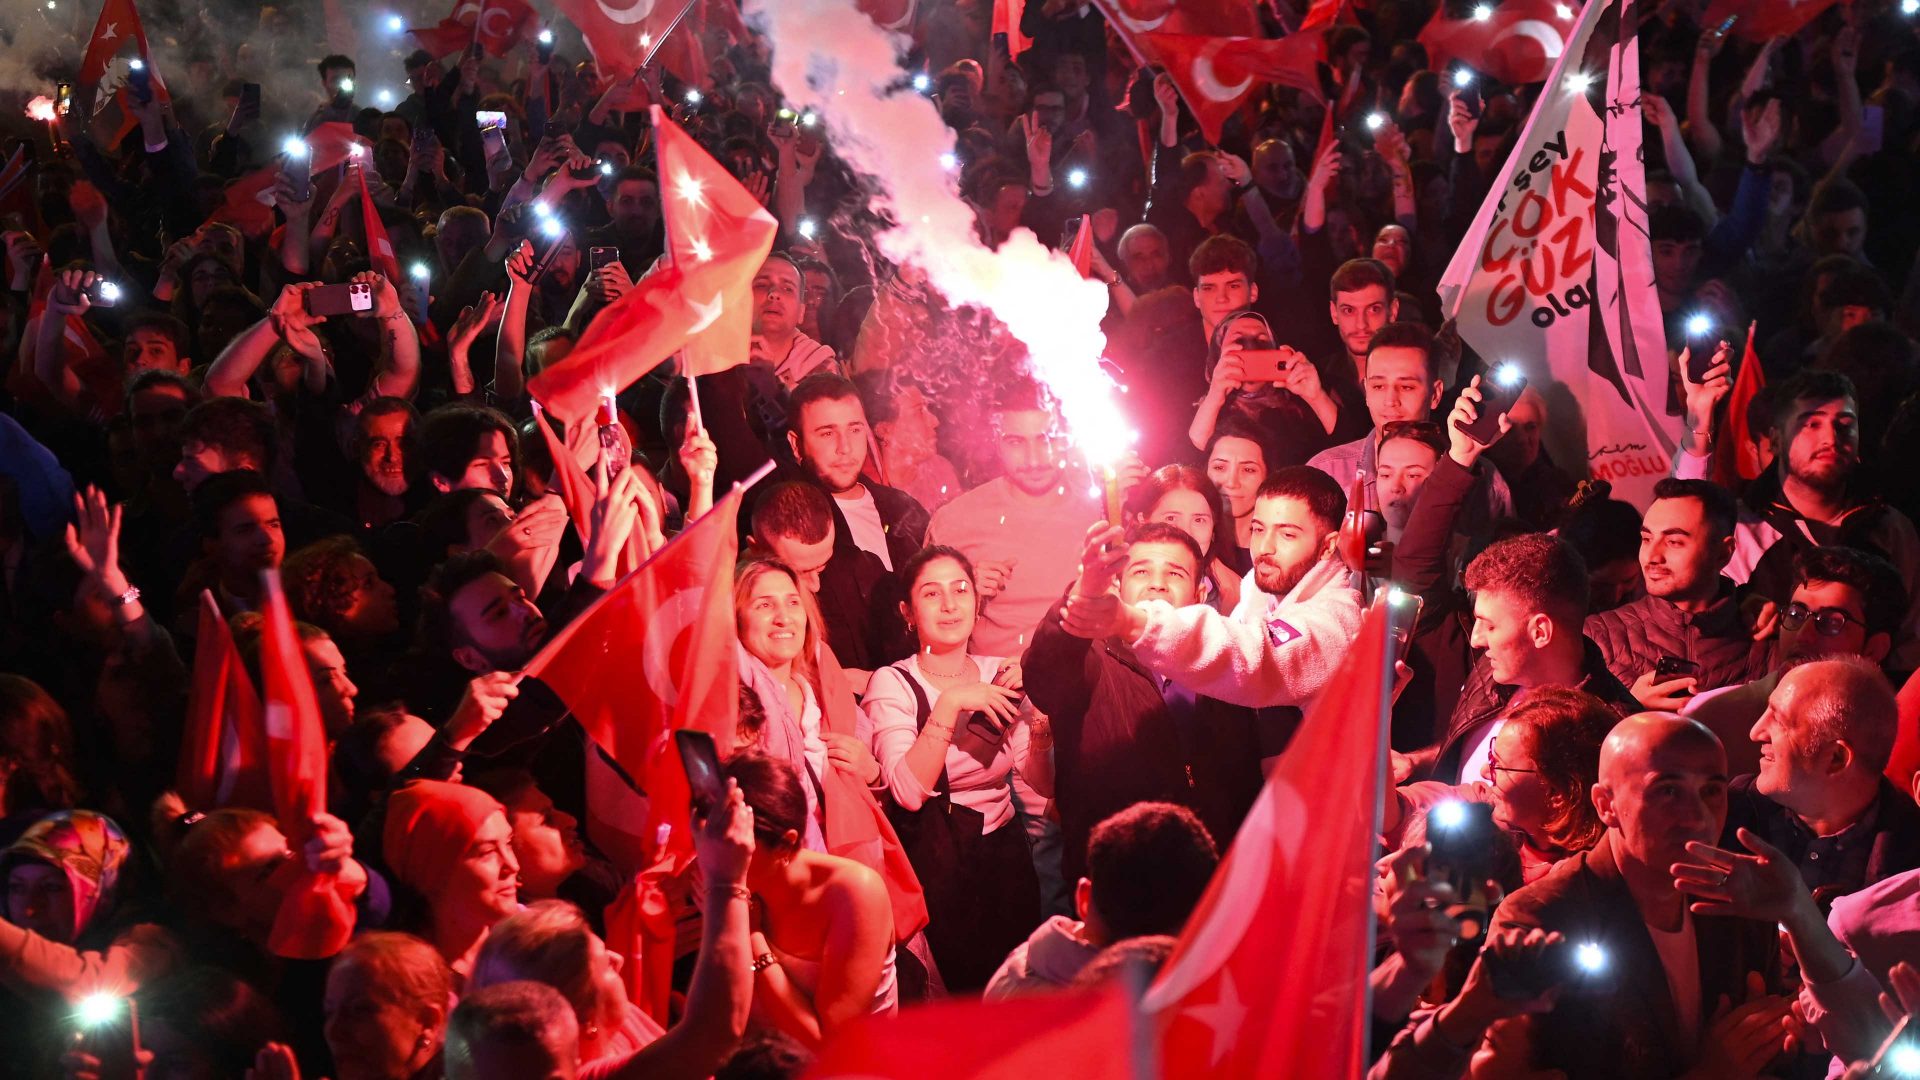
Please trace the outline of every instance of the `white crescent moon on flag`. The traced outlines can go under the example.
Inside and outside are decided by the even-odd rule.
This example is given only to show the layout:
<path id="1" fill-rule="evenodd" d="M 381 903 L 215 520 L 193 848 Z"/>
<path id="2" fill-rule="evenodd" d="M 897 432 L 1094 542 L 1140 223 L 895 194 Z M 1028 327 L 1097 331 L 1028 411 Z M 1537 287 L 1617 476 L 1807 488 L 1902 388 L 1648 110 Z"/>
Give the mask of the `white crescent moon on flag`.
<path id="1" fill-rule="evenodd" d="M 1170 2 L 1165 4 L 1165 9 L 1156 16 L 1144 19 L 1135 17 L 1127 12 L 1125 1 L 1111 4 L 1111 14 L 1127 29 L 1134 32 L 1158 30 L 1171 15 L 1176 5 Z"/>
<path id="2" fill-rule="evenodd" d="M 451 18 L 455 22 L 464 21 L 464 16 L 471 12 L 478 16 L 482 10 L 481 5 L 476 3 L 465 3 L 457 6 Z"/>
<path id="3" fill-rule="evenodd" d="M 671 707 L 677 704 L 680 689 L 673 673 L 672 650 L 685 631 L 700 614 L 704 591 L 703 587 L 679 590 L 657 609 L 649 623 L 642 649 L 643 674 L 648 684 L 663 705 Z"/>
<path id="4" fill-rule="evenodd" d="M 1236 100 L 1250 88 L 1254 80 L 1250 75 L 1231 87 L 1224 85 L 1219 81 L 1214 65 L 1214 60 L 1225 44 L 1224 40 L 1217 39 L 1204 46 L 1193 63 L 1193 77 L 1197 88 L 1210 99 L 1219 102 L 1230 102 Z"/>
<path id="5" fill-rule="evenodd" d="M 625 25 L 632 25 L 644 22 L 650 17 L 653 11 L 655 0 L 637 0 L 632 6 L 622 9 L 611 8 L 604 0 L 595 0 L 596 5 L 605 17 L 616 24 Z"/>
<path id="6" fill-rule="evenodd" d="M 1526 19 L 1514 24 L 1499 38 L 1490 44 L 1489 48 L 1496 48 L 1509 37 L 1518 36 L 1532 39 L 1541 46 L 1549 62 L 1556 60 L 1564 50 L 1564 37 L 1552 25 L 1540 20 Z"/>
<path id="7" fill-rule="evenodd" d="M 1235 837 L 1229 875 L 1215 903 L 1206 912 L 1191 943 L 1183 951 L 1180 964 L 1164 969 L 1142 1000 L 1142 1009 L 1155 1014 L 1180 1001 L 1218 972 L 1220 963 L 1236 950 L 1255 917 L 1270 886 L 1274 849 L 1277 843 L 1288 866 L 1298 865 L 1298 853 L 1304 838 L 1301 831 L 1308 816 L 1304 800 L 1291 784 L 1277 778 L 1252 810 Z"/>
<path id="8" fill-rule="evenodd" d="M 506 36 L 507 31 L 503 30 L 497 31 L 490 28 L 493 16 L 497 16 L 511 24 L 510 13 L 503 7 L 489 7 L 481 14 L 478 28 L 480 35 L 497 38 Z"/>

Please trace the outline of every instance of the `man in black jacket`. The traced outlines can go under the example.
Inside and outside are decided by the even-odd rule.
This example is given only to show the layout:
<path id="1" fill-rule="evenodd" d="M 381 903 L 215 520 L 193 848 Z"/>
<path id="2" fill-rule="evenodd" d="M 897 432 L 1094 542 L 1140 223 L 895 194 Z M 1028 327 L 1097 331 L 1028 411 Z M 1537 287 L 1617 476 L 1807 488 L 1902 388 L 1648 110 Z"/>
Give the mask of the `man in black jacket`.
<path id="1" fill-rule="evenodd" d="M 1612 674 L 1629 688 L 1645 708 L 1679 710 L 1693 693 L 1748 681 L 1767 671 L 1770 648 L 1755 638 L 1739 608 L 1740 597 L 1733 582 L 1722 574 L 1733 553 L 1738 506 L 1730 491 L 1709 481 L 1666 478 L 1655 485 L 1653 501 L 1642 520 L 1640 558 L 1646 595 L 1624 606 L 1587 618 L 1585 633 L 1598 644 Z M 1670 656 L 1698 666 L 1697 670 L 1663 677 L 1655 672 L 1660 659 Z"/>
<path id="2" fill-rule="evenodd" d="M 842 546 L 845 527 L 836 521 L 831 498 L 811 482 L 787 479 L 758 494 L 752 516 L 751 541 L 757 547 L 791 568 L 818 599 L 829 647 L 860 691 L 863 675 L 912 653 L 913 645 L 899 606 L 904 596 L 893 574 L 871 553 Z"/>
<path id="3" fill-rule="evenodd" d="M 1262 786 L 1254 710 L 1199 696 L 1151 672 L 1118 638 L 1094 641 L 1070 635 L 1061 624 L 1064 599 L 1041 620 L 1022 660 L 1026 691 L 1036 706 L 1050 718 L 1054 736 L 1056 806 L 1061 822 L 1065 875 L 1071 880 L 1083 874 L 1088 838 L 1097 823 L 1139 801 L 1168 801 L 1192 808 L 1222 847 L 1227 846 Z M 1153 597 L 1180 608 L 1193 602 L 1203 556 L 1190 534 L 1162 522 L 1138 524 L 1126 533 L 1127 552 L 1119 573 L 1120 596 L 1128 605 Z"/>

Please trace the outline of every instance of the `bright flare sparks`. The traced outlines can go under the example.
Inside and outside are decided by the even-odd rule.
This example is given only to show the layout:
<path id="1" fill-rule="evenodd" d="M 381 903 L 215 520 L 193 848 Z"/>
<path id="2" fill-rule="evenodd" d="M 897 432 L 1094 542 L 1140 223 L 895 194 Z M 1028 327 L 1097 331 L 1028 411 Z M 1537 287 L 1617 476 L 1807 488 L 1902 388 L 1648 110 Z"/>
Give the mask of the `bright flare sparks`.
<path id="1" fill-rule="evenodd" d="M 43 122 L 53 122 L 56 118 L 56 105 L 52 98 L 43 95 L 33 97 L 28 103 L 25 112 L 27 117 L 33 120 Z"/>

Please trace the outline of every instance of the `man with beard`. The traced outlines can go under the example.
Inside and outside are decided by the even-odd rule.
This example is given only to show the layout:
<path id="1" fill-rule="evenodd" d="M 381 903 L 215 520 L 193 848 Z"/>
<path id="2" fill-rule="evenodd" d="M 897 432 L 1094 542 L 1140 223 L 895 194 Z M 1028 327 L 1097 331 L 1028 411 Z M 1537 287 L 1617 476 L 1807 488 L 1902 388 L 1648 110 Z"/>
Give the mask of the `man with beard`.
<path id="1" fill-rule="evenodd" d="M 1161 678 L 1175 681 L 1193 693 L 1240 705 L 1310 707 L 1359 632 L 1361 600 L 1333 549 L 1347 501 L 1335 483 L 1319 470 L 1297 465 L 1272 472 L 1257 494 L 1249 539 L 1255 565 L 1241 585 L 1240 601 L 1229 616 L 1200 605 L 1175 608 L 1163 600 L 1144 598 L 1129 604 L 1111 586 L 1111 576 L 1084 572 L 1067 602 L 1062 623 L 1069 634 L 1093 640 L 1116 638 L 1129 645 L 1138 661 Z M 1270 757 L 1278 748 L 1262 733 L 1263 751 Z"/>
<path id="2" fill-rule="evenodd" d="M 1737 503 L 1730 493 L 1712 482 L 1666 478 L 1657 483 L 1641 527 L 1639 557 L 1646 595 L 1625 605 L 1590 617 L 1584 629 L 1600 647 L 1609 669 L 1647 708 L 1678 709 L 1692 693 L 1746 681 L 1764 673 L 1768 659 L 1766 647 L 1754 640 L 1733 582 L 1721 573 L 1731 555 Z M 1696 665 L 1691 673 L 1658 674 L 1660 660 L 1671 657 Z"/>
<path id="3" fill-rule="evenodd" d="M 1436 370 L 1431 333 L 1411 321 L 1382 324 L 1370 337 L 1364 360 L 1362 387 L 1374 430 L 1359 438 L 1321 451 L 1307 462 L 1332 477 L 1343 491 L 1350 491 L 1356 476 L 1365 478 L 1365 509 L 1381 509 L 1378 454 L 1384 430 L 1390 424 L 1428 420 L 1444 395 L 1445 387 Z M 1470 508 L 1456 528 L 1469 534 L 1511 512 L 1511 497 L 1497 471 L 1484 469 Z"/>
<path id="4" fill-rule="evenodd" d="M 1856 395 L 1850 379 L 1830 371 L 1808 369 L 1778 385 L 1774 423 L 1775 467 L 1748 484 L 1734 532 L 1734 549 L 1725 574 L 1775 604 L 1784 604 L 1792 594 L 1794 560 L 1806 549 L 1835 544 L 1883 553 L 1900 573 L 1907 605 L 1902 627 L 1911 627 L 1920 611 L 1914 588 L 1920 580 L 1920 538 L 1908 517 L 1878 501 L 1864 489 Z M 1715 405 L 1731 391 L 1730 367 L 1723 359 L 1730 350 L 1724 344 L 1701 383 L 1687 378 L 1685 359 L 1679 366 L 1686 388 L 1688 431 L 1674 460 L 1675 476 L 1703 479 L 1711 475 Z M 1895 655 L 1904 657 L 1908 634 L 1895 634 Z"/>
<path id="5" fill-rule="evenodd" d="M 584 247 L 616 247 L 619 252 L 619 261 L 631 279 L 644 274 L 663 249 L 658 182 L 653 173 L 644 167 L 628 165 L 617 172 L 611 182 L 606 203 L 611 219 L 607 224 L 585 233 Z"/>
<path id="6" fill-rule="evenodd" d="M 979 655 L 1011 657 L 1022 654 L 1033 630 L 1077 572 L 1079 547 L 1062 539 L 1082 536 L 1089 524 L 1102 518 L 1104 511 L 1082 481 L 1068 482 L 1063 474 L 1065 463 L 1055 444 L 1054 421 L 1037 385 L 1027 381 L 1010 389 L 993 413 L 994 435 L 1003 475 L 962 494 L 933 515 L 926 542 L 956 547 L 973 563 L 982 609 L 973 634 L 970 651 Z"/>
<path id="7" fill-rule="evenodd" d="M 1565 985 L 1548 1012 L 1496 1021 L 1474 1059 L 1475 1073 L 1519 1075 L 1546 1068 L 1568 1078 L 1750 1075 L 1753 1069 L 1736 1073 L 1727 1063 L 1752 1059 L 1761 1066 L 1789 1045 L 1795 1025 L 1781 983 L 1778 933 L 1772 920 L 1729 918 L 1714 905 L 1695 905 L 1671 868 L 1694 859 L 1694 847 L 1715 844 L 1728 813 L 1725 754 L 1713 734 L 1695 722 L 1666 713 L 1642 713 L 1620 721 L 1603 743 L 1592 799 L 1606 832 L 1594 848 L 1561 862 L 1547 876 L 1513 893 L 1497 908 L 1492 931 L 1544 929 L 1604 949 L 1605 967 L 1581 993 Z"/>
<path id="8" fill-rule="evenodd" d="M 1117 245 L 1117 252 L 1126 283 L 1138 297 L 1177 283 L 1172 275 L 1173 266 L 1167 238 L 1161 230 L 1151 224 L 1141 223 L 1131 227 L 1122 234 Z"/>
<path id="9" fill-rule="evenodd" d="M 833 349 L 803 334 L 799 328 L 805 301 L 805 277 L 796 261 L 784 253 L 777 252 L 769 255 L 752 280 L 753 319 L 749 361 L 773 370 L 784 386 L 791 389 L 807 376 L 817 371 L 840 372 Z"/>
<path id="10" fill-rule="evenodd" d="M 400 398 L 384 397 L 369 403 L 356 418 L 352 439 L 352 454 L 358 466 L 355 489 L 355 519 L 367 528 L 377 528 L 409 515 L 417 507 L 408 472 L 408 458 L 414 447 L 418 416 L 410 402 Z"/>
<path id="11" fill-rule="evenodd" d="M 1736 775 L 1757 771 L 1760 747 L 1747 736 L 1764 711 L 1783 674 L 1799 664 L 1826 657 L 1855 655 L 1877 664 L 1886 659 L 1906 608 L 1899 573 L 1881 556 L 1845 547 L 1830 546 L 1810 549 L 1797 557 L 1791 601 L 1779 614 L 1779 631 L 1772 644 L 1769 673 L 1748 683 L 1706 691 L 1695 696 L 1682 711 L 1716 731 L 1728 749 L 1730 766 Z"/>

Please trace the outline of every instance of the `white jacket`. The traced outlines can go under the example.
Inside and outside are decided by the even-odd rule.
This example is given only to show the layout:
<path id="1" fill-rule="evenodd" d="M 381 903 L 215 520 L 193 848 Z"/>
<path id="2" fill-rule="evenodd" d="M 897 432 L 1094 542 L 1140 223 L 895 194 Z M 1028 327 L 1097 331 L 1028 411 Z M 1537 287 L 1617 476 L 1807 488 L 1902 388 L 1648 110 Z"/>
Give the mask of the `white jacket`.
<path id="1" fill-rule="evenodd" d="M 1248 707 L 1289 706 L 1308 707 L 1334 673 L 1342 657 L 1356 639 L 1362 619 L 1361 599 L 1350 583 L 1350 573 L 1338 560 L 1323 559 L 1282 599 L 1260 591 L 1250 571 L 1243 580 L 1240 602 L 1229 616 L 1198 604 L 1176 609 L 1162 601 L 1145 601 L 1140 605 L 1147 614 L 1147 627 L 1131 645 L 1138 659 L 1153 672 L 1197 694 Z"/>

